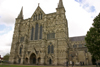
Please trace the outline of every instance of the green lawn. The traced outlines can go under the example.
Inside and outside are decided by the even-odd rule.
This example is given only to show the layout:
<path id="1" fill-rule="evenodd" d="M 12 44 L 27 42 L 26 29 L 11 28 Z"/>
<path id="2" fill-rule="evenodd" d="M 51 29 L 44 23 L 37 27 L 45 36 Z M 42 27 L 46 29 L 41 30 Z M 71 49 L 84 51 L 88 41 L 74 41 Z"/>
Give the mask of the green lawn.
<path id="1" fill-rule="evenodd" d="M 64 66 L 42 66 L 38 65 L 40 66 L 30 65 L 6 65 L 2 64 L 1 66 L 0 64 L 0 67 L 66 67 Z M 73 66 L 74 67 L 97 67 L 95 66 L 91 65 L 93 66 Z M 72 66 L 68 66 L 71 67 L 72 67 Z"/>

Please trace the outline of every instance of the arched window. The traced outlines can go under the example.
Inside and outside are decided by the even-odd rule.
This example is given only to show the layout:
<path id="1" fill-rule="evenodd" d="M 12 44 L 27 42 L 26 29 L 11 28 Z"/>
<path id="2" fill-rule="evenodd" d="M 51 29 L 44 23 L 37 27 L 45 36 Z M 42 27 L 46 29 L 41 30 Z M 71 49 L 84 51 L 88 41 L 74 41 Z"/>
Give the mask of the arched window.
<path id="1" fill-rule="evenodd" d="M 34 19 L 33 19 L 35 22 L 35 16 L 34 14 Z"/>
<path id="2" fill-rule="evenodd" d="M 41 15 L 41 20 L 42 18 L 42 13 Z"/>
<path id="3" fill-rule="evenodd" d="M 50 44 L 48 47 L 48 55 L 50 52 Z"/>
<path id="4" fill-rule="evenodd" d="M 22 47 L 20 47 L 20 51 L 19 53 L 21 56 L 22 51 Z"/>
<path id="5" fill-rule="evenodd" d="M 36 16 L 36 21 L 37 19 L 37 14 Z"/>
<path id="6" fill-rule="evenodd" d="M 35 40 L 38 40 L 38 23 L 36 23 L 35 30 Z"/>
<path id="7" fill-rule="evenodd" d="M 49 45 L 48 48 L 48 55 L 50 53 L 54 53 L 54 46 L 53 45 Z"/>
<path id="8" fill-rule="evenodd" d="M 54 53 L 54 46 L 52 44 L 51 49 L 51 53 Z"/>
<path id="9" fill-rule="evenodd" d="M 40 20 L 40 13 L 38 16 L 38 20 Z"/>
<path id="10" fill-rule="evenodd" d="M 40 27 L 40 39 L 42 39 L 42 24 Z"/>
<path id="11" fill-rule="evenodd" d="M 31 40 L 33 40 L 34 30 L 33 26 L 32 28 L 31 33 Z"/>

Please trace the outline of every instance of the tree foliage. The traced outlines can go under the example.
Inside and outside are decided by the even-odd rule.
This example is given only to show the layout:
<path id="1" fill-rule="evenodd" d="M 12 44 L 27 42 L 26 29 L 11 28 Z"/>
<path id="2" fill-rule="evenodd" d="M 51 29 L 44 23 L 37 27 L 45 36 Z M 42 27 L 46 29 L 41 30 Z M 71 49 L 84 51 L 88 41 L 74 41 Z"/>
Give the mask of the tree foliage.
<path id="1" fill-rule="evenodd" d="M 3 58 L 3 60 L 8 61 L 9 59 L 10 54 L 8 52 Z"/>
<path id="2" fill-rule="evenodd" d="M 85 38 L 86 42 L 86 47 L 87 47 L 89 52 L 93 55 L 96 60 L 100 59 L 100 12 L 99 15 L 95 17 L 93 21 L 94 21 L 92 25 L 94 26 L 92 27 L 91 27 L 87 33 Z"/>

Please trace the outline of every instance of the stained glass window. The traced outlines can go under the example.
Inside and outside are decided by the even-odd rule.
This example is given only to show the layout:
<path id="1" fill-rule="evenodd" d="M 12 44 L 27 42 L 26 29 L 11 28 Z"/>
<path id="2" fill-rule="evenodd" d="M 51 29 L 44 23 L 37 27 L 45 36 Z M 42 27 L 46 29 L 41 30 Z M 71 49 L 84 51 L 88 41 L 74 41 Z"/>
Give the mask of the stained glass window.
<path id="1" fill-rule="evenodd" d="M 54 48 L 52 44 L 51 49 L 51 53 L 54 53 Z"/>
<path id="2" fill-rule="evenodd" d="M 38 40 L 38 23 L 36 23 L 35 30 L 35 40 Z"/>
<path id="3" fill-rule="evenodd" d="M 31 40 L 33 40 L 34 30 L 33 26 L 32 28 L 31 33 Z"/>
<path id="4" fill-rule="evenodd" d="M 20 47 L 20 51 L 19 53 L 21 56 L 22 51 L 22 47 Z"/>
<path id="5" fill-rule="evenodd" d="M 48 55 L 50 52 L 50 44 L 48 47 Z"/>
<path id="6" fill-rule="evenodd" d="M 40 20 L 40 15 L 39 13 L 38 19 Z"/>
<path id="7" fill-rule="evenodd" d="M 42 24 L 40 27 L 40 39 L 42 39 Z"/>
<path id="8" fill-rule="evenodd" d="M 41 15 L 41 20 L 42 18 L 42 13 Z"/>
<path id="9" fill-rule="evenodd" d="M 36 21 L 37 19 L 37 14 L 36 16 Z"/>
<path id="10" fill-rule="evenodd" d="M 35 16 L 34 14 L 34 19 L 33 19 L 35 22 Z"/>

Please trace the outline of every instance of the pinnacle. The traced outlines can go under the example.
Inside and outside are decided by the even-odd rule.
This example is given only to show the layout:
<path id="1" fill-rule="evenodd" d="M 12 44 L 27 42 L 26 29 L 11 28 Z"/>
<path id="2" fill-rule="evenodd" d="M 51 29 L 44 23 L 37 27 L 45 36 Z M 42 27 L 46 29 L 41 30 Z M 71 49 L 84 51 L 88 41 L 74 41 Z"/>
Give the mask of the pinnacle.
<path id="1" fill-rule="evenodd" d="M 23 19 L 23 7 L 22 7 L 19 15 L 18 16 L 19 19 Z"/>
<path id="2" fill-rule="evenodd" d="M 64 7 L 63 4 L 62 0 L 59 0 L 58 8 Z"/>

